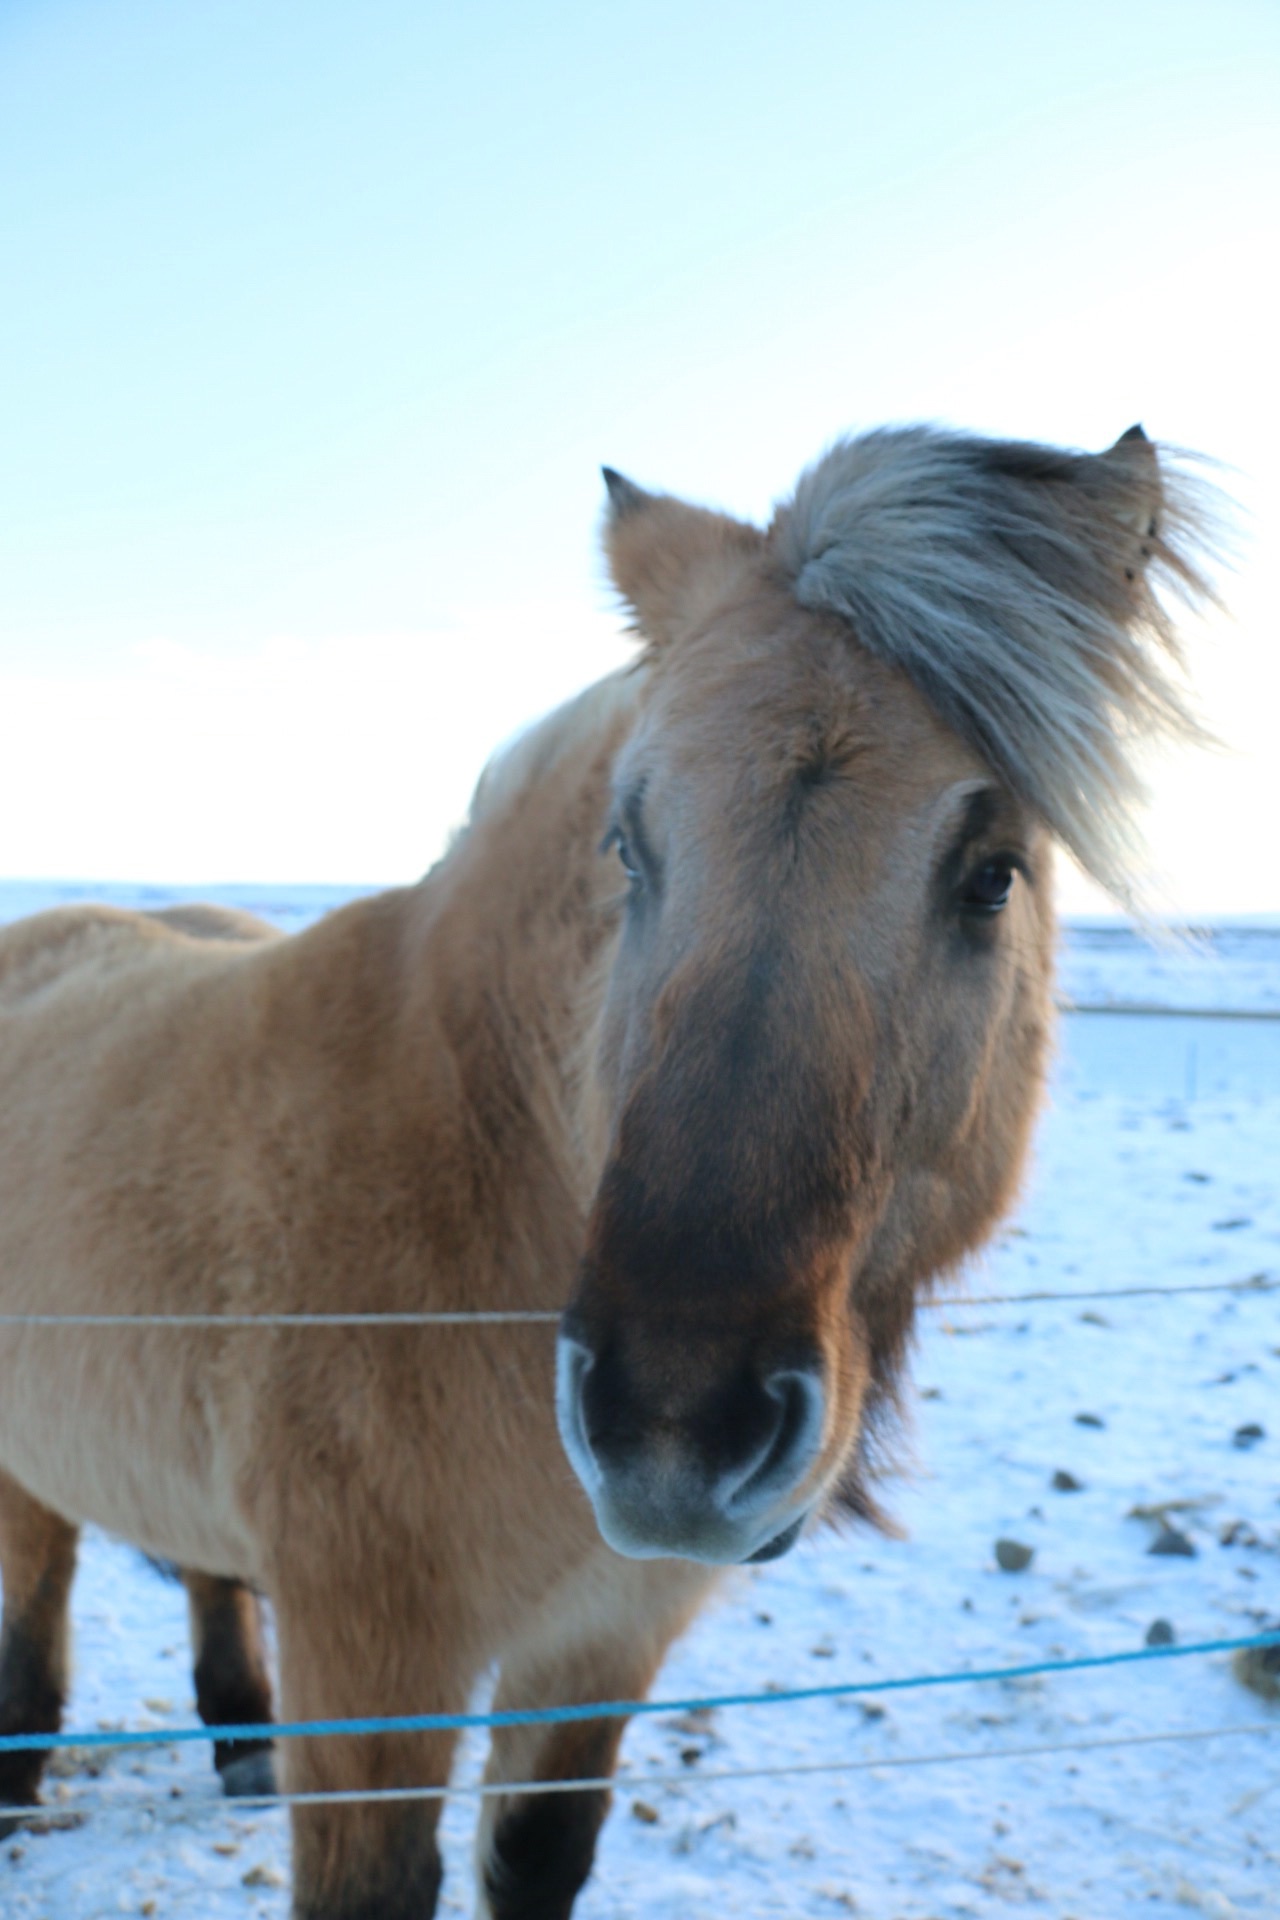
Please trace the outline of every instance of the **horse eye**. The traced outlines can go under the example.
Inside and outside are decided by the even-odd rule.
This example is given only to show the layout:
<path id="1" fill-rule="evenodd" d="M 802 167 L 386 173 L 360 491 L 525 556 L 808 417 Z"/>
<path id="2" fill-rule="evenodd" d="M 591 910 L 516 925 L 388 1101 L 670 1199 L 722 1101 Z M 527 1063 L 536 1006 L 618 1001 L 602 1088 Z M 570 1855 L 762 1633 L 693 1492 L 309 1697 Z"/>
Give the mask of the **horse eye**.
<path id="1" fill-rule="evenodd" d="M 1008 860 L 997 858 L 986 862 L 971 875 L 963 899 L 964 907 L 985 914 L 996 914 L 1007 905 L 1013 885 L 1013 869 Z"/>
<path id="2" fill-rule="evenodd" d="M 620 863 L 629 882 L 634 886 L 641 884 L 643 876 L 624 835 L 619 830 L 613 837 Z"/>

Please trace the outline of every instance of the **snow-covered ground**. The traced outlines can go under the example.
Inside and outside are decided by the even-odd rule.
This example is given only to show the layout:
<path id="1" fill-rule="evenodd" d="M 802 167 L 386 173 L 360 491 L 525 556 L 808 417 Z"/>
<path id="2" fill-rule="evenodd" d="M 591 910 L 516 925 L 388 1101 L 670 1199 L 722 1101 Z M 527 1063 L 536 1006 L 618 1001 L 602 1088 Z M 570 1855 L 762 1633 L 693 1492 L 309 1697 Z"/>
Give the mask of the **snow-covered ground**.
<path id="1" fill-rule="evenodd" d="M 1144 939 L 1122 920 L 1080 920 L 1067 929 L 1060 980 L 1067 999 L 1086 1004 L 1134 1004 L 1197 1009 L 1269 1011 L 1280 1015 L 1280 914 L 1229 918 L 1212 925 L 1182 929 L 1175 938 L 1157 947 Z"/>
<path id="2" fill-rule="evenodd" d="M 1056 1086 L 1023 1208 L 963 1293 L 925 1315 L 918 1349 L 912 1472 L 892 1493 L 907 1539 L 822 1534 L 771 1566 L 743 1571 L 672 1655 L 654 1693 L 672 1699 L 1028 1663 L 1139 1647 L 1158 1618 L 1183 1642 L 1247 1634 L 1280 1621 L 1280 1289 L 1280 1148 L 1280 1020 L 1077 1013 L 1065 1016 Z M 1061 1920 L 1280 1915 L 1280 1707 L 1243 1688 L 1224 1655 L 843 1700 L 661 1715 L 635 1723 L 581 1920 L 684 1920 L 709 1913 L 816 1920 L 845 1913 L 891 1920 L 989 1920 L 1019 1906 Z M 288 1913 L 285 1815 L 241 1810 L 219 1800 L 206 1748 L 164 1746 L 119 1756 L 69 1755 L 50 1784 L 50 1830 L 18 1833 L 0 1847 L 0 1912 L 56 1920 L 129 1913 L 217 1920 Z M 182 1597 L 115 1542 L 88 1537 L 75 1599 L 76 1675 L 69 1726 L 182 1726 L 194 1721 Z M 1157 955 L 1121 928 L 1072 930 L 1061 970 L 1064 996 L 1087 1003 L 1280 1010 L 1280 922 L 1216 930 L 1200 954 Z M 477 1802 L 461 1791 L 446 1807 L 444 1915 L 470 1912 L 470 1836 Z M 985 1306 L 986 1295 L 1250 1282 L 1245 1290 Z M 220 890 L 295 927 L 341 896 L 341 889 Z M 1097 1740 L 1248 1725 L 1265 1731 L 1177 1743 L 1090 1748 Z M 50 903 L 57 889 L 0 886 L 0 919 Z M 999 1571 L 992 1549 L 1004 1537 L 1035 1549 L 1025 1572 Z M 1152 1556 L 1161 1511 L 1194 1552 Z M 119 888 L 121 903 L 161 904 L 171 893 Z M 481 1749 L 464 1752 L 459 1785 L 476 1781 Z M 823 1767 L 738 1780 L 727 1772 Z M 1001 1760 L 999 1749 L 1060 1748 Z"/>

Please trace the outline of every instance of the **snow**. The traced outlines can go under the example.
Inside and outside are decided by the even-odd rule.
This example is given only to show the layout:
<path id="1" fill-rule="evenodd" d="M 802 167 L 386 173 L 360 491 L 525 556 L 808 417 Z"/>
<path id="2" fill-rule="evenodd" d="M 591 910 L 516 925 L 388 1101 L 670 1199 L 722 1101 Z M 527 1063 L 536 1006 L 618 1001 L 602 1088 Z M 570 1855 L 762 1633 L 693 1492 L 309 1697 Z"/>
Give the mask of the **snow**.
<path id="1" fill-rule="evenodd" d="M 909 1473 L 888 1491 L 907 1538 L 824 1532 L 773 1565 L 742 1571 L 671 1655 L 654 1695 L 671 1699 L 1013 1665 L 1141 1647 L 1154 1619 L 1170 1621 L 1179 1643 L 1249 1634 L 1280 1620 L 1280 1290 L 1280 1049 L 1280 1020 L 1076 1013 L 1065 1016 L 1056 1081 L 1022 1208 L 963 1289 L 922 1316 Z M 659 1715 L 631 1724 L 615 1804 L 577 1920 L 686 1920 L 692 1915 L 988 1920 L 1018 1908 L 1064 1920 L 1261 1916 L 1280 1913 L 1280 1707 L 1246 1691 L 1223 1655 L 876 1696 Z M 0 1844 L 0 1911 L 37 1920 L 139 1914 L 283 1920 L 289 1908 L 286 1816 L 222 1802 L 204 1745 L 66 1757 L 48 1784 L 50 1827 Z M 89 1534 L 75 1594 L 76 1669 L 68 1726 L 176 1727 L 194 1722 L 183 1596 L 118 1543 Z M 1201 948 L 1169 956 L 1120 926 L 1069 928 L 1060 982 L 1067 999 L 1092 1003 L 1280 1011 L 1280 922 L 1213 929 Z M 482 1746 L 467 1743 L 441 1829 L 447 1869 L 441 1914 L 471 1912 L 470 1849 Z M 345 890 L 218 889 L 219 896 L 300 926 Z M 988 1295 L 1250 1282 L 1244 1290 L 986 1305 Z M 1247 1725 L 1261 1734 L 1089 1750 L 1090 1741 Z M 50 903 L 54 888 L 0 886 L 0 919 Z M 1152 1556 L 1160 1508 L 1196 1549 L 1193 1556 Z M 1035 1549 L 1026 1572 L 1000 1572 L 992 1548 L 1004 1536 Z M 121 904 L 163 904 L 176 890 L 117 889 Z M 851 1769 L 725 1779 L 725 1772 L 843 1765 Z M 991 1754 L 1036 1746 L 1070 1750 L 1002 1759 Z M 926 1755 L 972 1756 L 929 1765 L 897 1764 Z"/>
<path id="2" fill-rule="evenodd" d="M 1180 929 L 1162 945 L 1153 945 L 1123 921 L 1080 920 L 1067 927 L 1059 973 L 1061 987 L 1071 1002 L 1109 1005 L 1134 1003 L 1167 1008 L 1267 1011 L 1280 1016 L 1280 915 L 1227 918 L 1213 925 Z"/>

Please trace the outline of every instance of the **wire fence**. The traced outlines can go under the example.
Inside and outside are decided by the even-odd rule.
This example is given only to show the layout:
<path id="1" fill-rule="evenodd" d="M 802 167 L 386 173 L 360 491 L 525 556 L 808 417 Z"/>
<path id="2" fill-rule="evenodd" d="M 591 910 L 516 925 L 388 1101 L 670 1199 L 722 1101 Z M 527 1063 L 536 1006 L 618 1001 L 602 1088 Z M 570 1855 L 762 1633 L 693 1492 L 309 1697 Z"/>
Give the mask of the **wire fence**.
<path id="1" fill-rule="evenodd" d="M 212 1740 L 230 1742 L 261 1739 L 267 1730 L 274 1739 L 398 1735 L 520 1728 L 664 1714 L 706 1713 L 733 1708 L 785 1705 L 989 1682 L 1007 1683 L 1065 1673 L 1280 1646 L 1279 1628 L 1256 1635 L 1147 1647 L 991 1668 L 963 1669 L 866 1681 L 826 1683 L 820 1686 L 658 1700 L 593 1701 L 473 1713 L 432 1713 L 270 1723 L 268 1729 L 261 1722 L 129 1731 L 116 1729 L 0 1735 L 0 1752 L 172 1745 Z"/>
<path id="2" fill-rule="evenodd" d="M 1218 1739 L 1275 1735 L 1276 1725 L 1270 1722 L 1246 1722 L 1206 1728 L 1179 1729 L 992 1748 L 963 1749 L 859 1759 L 786 1763 L 750 1768 L 698 1769 L 697 1773 L 633 1773 L 565 1779 L 496 1780 L 372 1789 L 337 1789 L 238 1795 L 232 1800 L 212 1803 L 236 1813 L 277 1808 L 361 1805 L 371 1803 L 426 1802 L 450 1799 L 603 1792 L 751 1781 L 768 1778 L 840 1776 L 936 1766 L 959 1765 L 1202 1742 Z M 94 1810 L 153 1810 L 170 1804 L 169 1797 L 131 1794 L 114 1799 L 99 1795 Z M 31 1807 L 0 1805 L 0 1820 L 31 1818 Z M 50 1817 L 55 1824 L 66 1813 L 54 1812 Z"/>
<path id="3" fill-rule="evenodd" d="M 1199 1006 L 1173 1006 L 1147 1001 L 1120 1001 L 1086 1002 L 1059 999 L 1056 1003 L 1057 1012 L 1065 1014 L 1101 1015 L 1179 1019 L 1273 1022 L 1280 1021 L 1280 1008 L 1246 1008 Z"/>
<path id="4" fill-rule="evenodd" d="M 967 1670 L 736 1695 L 707 1695 L 684 1700 L 592 1702 L 474 1714 L 416 1714 L 270 1724 L 271 1739 L 466 1731 L 805 1702 L 989 1681 L 1011 1681 L 1065 1672 L 1280 1646 L 1280 1630 L 1249 1637 L 1137 1649 L 1001 1668 Z M 129 1314 L 0 1314 L 0 1328 L 78 1327 L 207 1330 L 242 1328 L 555 1325 L 560 1311 L 512 1309 L 401 1312 Z M 1232 1281 L 1085 1289 L 1036 1289 L 1017 1293 L 952 1295 L 920 1303 L 932 1310 L 1189 1295 L 1258 1294 L 1280 1290 L 1280 1277 L 1261 1272 Z M 168 1746 L 203 1741 L 258 1740 L 265 1734 L 262 1723 L 148 1730 L 90 1730 L 0 1735 L 0 1752 Z M 756 1769 L 722 1774 L 727 1779 L 784 1771 L 835 1771 L 887 1765 L 936 1764 L 1032 1751 L 1043 1753 L 1277 1730 L 1262 1723 L 1246 1726 L 1047 1745 L 1036 1748 L 858 1762 L 823 1763 L 801 1769 Z M 263 1804 L 306 1804 L 372 1797 L 357 1793 L 341 1795 L 260 1795 Z M 391 1789 L 392 1797 L 429 1798 L 443 1796 L 445 1788 Z M 528 1782 L 499 1789 L 508 1792 L 548 1791 L 546 1783 Z M 556 1782 L 557 1790 L 587 1789 L 605 1782 Z"/>
<path id="5" fill-rule="evenodd" d="M 122 1729 L 0 1736 L 0 1751 L 125 1749 L 262 1738 L 267 1731 L 275 1739 L 475 1731 L 660 1714 L 668 1716 L 859 1697 L 966 1684 L 1011 1683 L 1051 1675 L 1214 1654 L 1280 1649 L 1279 1629 L 1262 1634 L 1029 1663 L 800 1688 L 674 1699 L 576 1703 L 540 1709 L 498 1710 L 485 1713 L 382 1716 L 359 1719 L 128 1731 Z M 391 1787 L 267 1792 L 234 1796 L 234 1810 L 440 1801 L 448 1797 L 528 1796 L 696 1786 L 790 1777 L 829 1777 L 907 1769 L 974 1764 L 1277 1735 L 1280 1722 L 1257 1721 L 1039 1742 L 1023 1745 L 785 1763 L 679 1772 L 424 1784 Z M 154 1796 L 95 1794 L 93 1811 L 139 1810 L 164 1804 Z M 31 1806 L 0 1806 L 0 1822 L 33 1818 Z M 68 1816 L 65 1808 L 46 1816 L 53 1824 Z"/>
<path id="6" fill-rule="evenodd" d="M 245 1740 L 278 1740 L 499 1730 L 512 1727 L 790 1705 L 989 1682 L 1009 1683 L 1052 1675 L 1186 1658 L 1280 1649 L 1280 1630 L 1245 1637 L 1199 1641 L 1000 1667 L 968 1669 L 807 1687 L 676 1699 L 565 1703 L 549 1707 L 460 1714 L 428 1713 L 295 1722 L 131 1730 L 92 1730 L 0 1736 L 0 1751 L 111 1750 Z M 356 1804 L 372 1801 L 433 1801 L 449 1797 L 606 1791 L 623 1784 L 630 1790 L 801 1776 L 835 1776 L 903 1769 L 966 1765 L 1280 1734 L 1280 1718 L 1261 1721 L 1050 1741 L 1032 1744 L 728 1768 L 553 1780 L 536 1779 L 236 1796 L 235 1810 Z M 0 1313 L 0 1329 L 78 1328 L 213 1331 L 241 1329 L 555 1326 L 561 1318 L 559 1309 L 516 1309 L 318 1312 L 74 1313 Z M 1112 1288 L 1038 1288 L 1020 1292 L 943 1294 L 919 1302 L 925 1311 L 1186 1296 L 1267 1294 L 1280 1290 L 1280 1275 L 1260 1271 L 1242 1279 Z M 1146 1003 L 1063 1003 L 1060 1011 L 1088 1015 L 1166 1016 L 1276 1022 L 1280 1013 L 1272 1010 L 1174 1009 Z M 0 1806 L 0 1821 L 32 1817 L 33 1808 Z M 146 1796 L 128 1795 L 130 1810 L 146 1804 Z M 100 1812 L 111 1802 L 101 1793 L 93 1803 Z"/>
<path id="7" fill-rule="evenodd" d="M 493 1310 L 440 1310 L 316 1312 L 78 1313 L 0 1313 L 0 1330 L 70 1326 L 99 1329 L 129 1328 L 212 1330 L 241 1328 L 471 1326 L 556 1325 L 562 1317 L 561 1309 L 501 1309 Z M 1014 1293 L 977 1294 L 961 1292 L 928 1298 L 918 1302 L 921 1311 L 947 1311 L 978 1307 L 1222 1294 L 1262 1294 L 1280 1290 L 1280 1277 L 1264 1270 L 1238 1280 L 1162 1285 L 1139 1285 L 1119 1288 L 1037 1289 Z"/>

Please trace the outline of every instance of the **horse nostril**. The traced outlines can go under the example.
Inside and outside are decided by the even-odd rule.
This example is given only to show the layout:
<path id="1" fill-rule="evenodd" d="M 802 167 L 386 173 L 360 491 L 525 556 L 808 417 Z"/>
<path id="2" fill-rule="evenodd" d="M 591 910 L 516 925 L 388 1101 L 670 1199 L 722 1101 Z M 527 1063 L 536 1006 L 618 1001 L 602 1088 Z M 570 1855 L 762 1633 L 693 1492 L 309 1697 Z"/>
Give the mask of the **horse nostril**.
<path id="1" fill-rule="evenodd" d="M 803 1479 L 820 1450 L 826 1400 L 819 1374 L 808 1369 L 778 1369 L 763 1382 L 763 1390 L 772 1407 L 768 1428 L 745 1461 L 721 1482 L 721 1499 L 727 1511 L 751 1507 L 776 1498 Z"/>
<path id="2" fill-rule="evenodd" d="M 776 1450 L 788 1455 L 801 1451 L 815 1451 L 820 1443 L 824 1411 L 824 1396 L 821 1381 L 817 1374 L 808 1370 L 788 1369 L 777 1371 L 766 1383 L 766 1391 L 780 1404 L 781 1414 Z"/>

